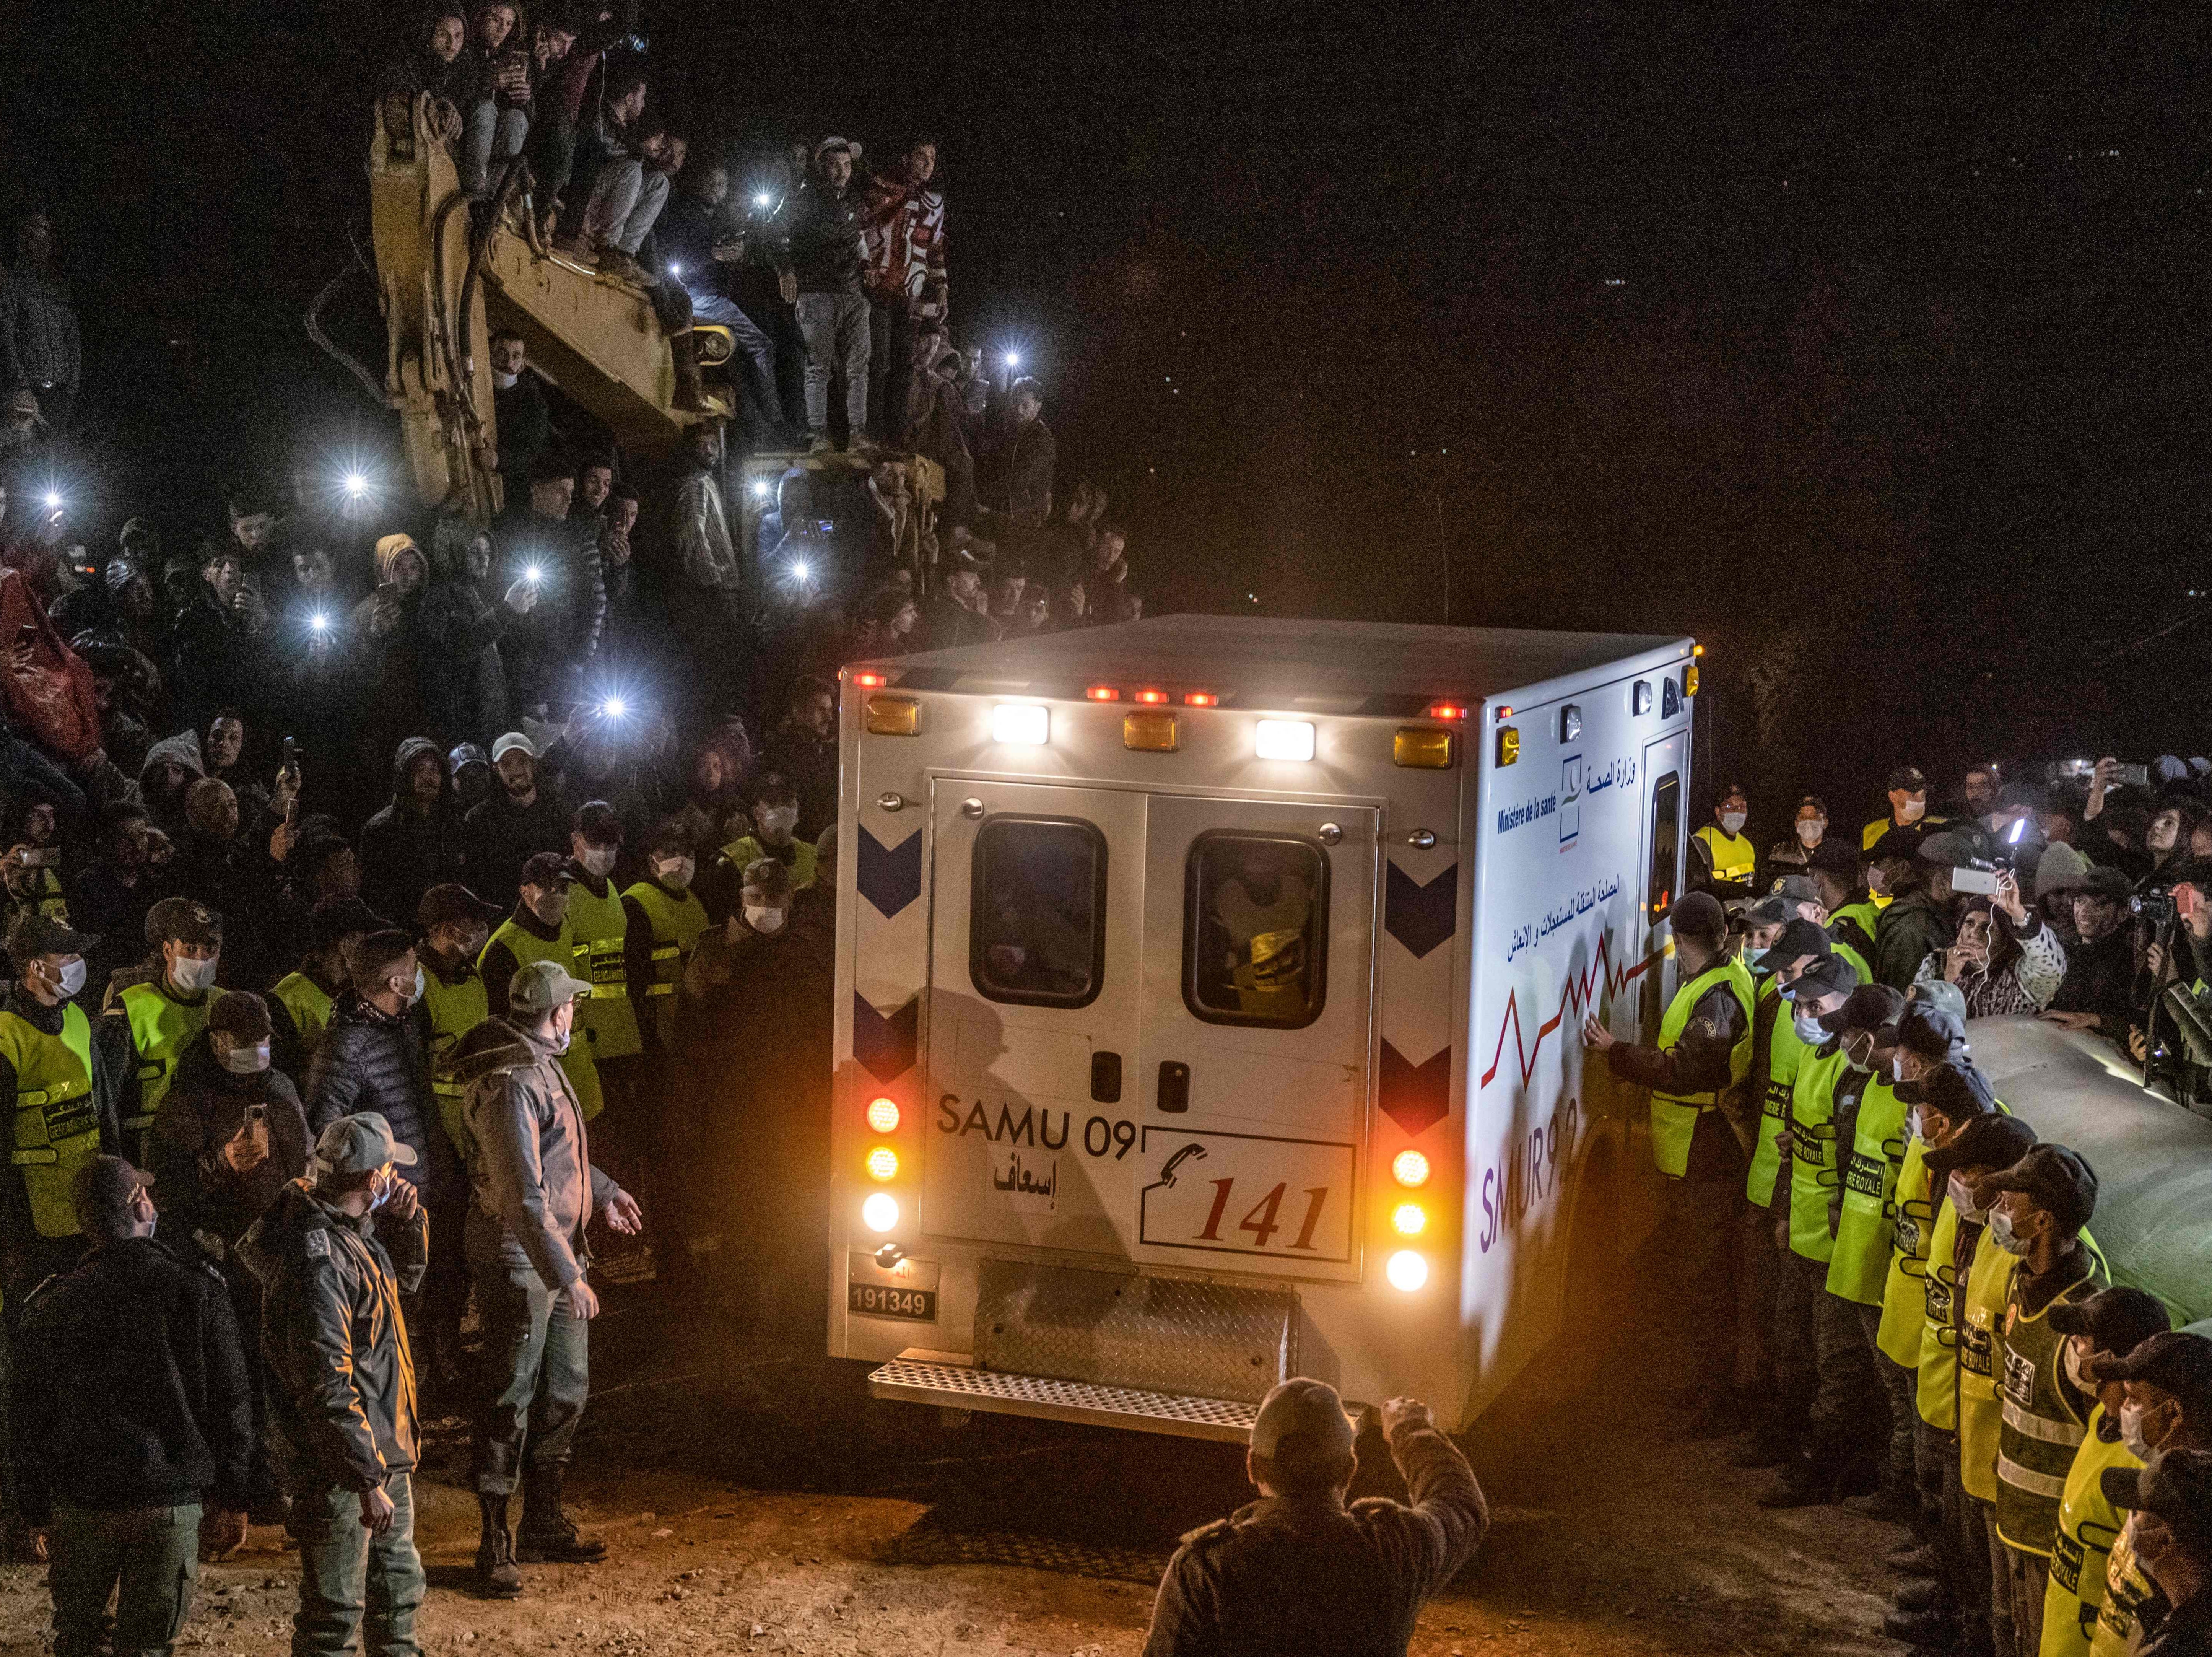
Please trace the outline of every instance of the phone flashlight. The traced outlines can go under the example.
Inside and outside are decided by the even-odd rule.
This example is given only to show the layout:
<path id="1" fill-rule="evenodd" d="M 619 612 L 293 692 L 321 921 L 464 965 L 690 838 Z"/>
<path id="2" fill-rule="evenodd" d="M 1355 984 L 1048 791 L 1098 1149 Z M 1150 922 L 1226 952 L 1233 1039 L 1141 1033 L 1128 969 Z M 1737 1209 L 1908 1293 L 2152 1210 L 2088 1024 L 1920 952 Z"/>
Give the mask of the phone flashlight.
<path id="1" fill-rule="evenodd" d="M 526 568 L 525 573 L 526 579 L 532 583 L 538 583 L 542 578 L 542 567 L 533 564 Z"/>
<path id="2" fill-rule="evenodd" d="M 59 509 L 63 505 L 63 496 L 57 491 L 48 490 L 44 496 L 44 504 L 49 509 Z"/>
<path id="3" fill-rule="evenodd" d="M 772 196 L 768 192 L 763 192 L 756 194 L 752 199 L 757 209 L 765 210 L 769 208 L 772 203 Z"/>
<path id="4" fill-rule="evenodd" d="M 770 495 L 770 485 L 765 478 L 757 478 L 751 484 L 751 491 L 756 498 L 765 499 Z"/>
<path id="5" fill-rule="evenodd" d="M 1009 369 L 1018 369 L 1021 359 L 1018 351 L 1007 351 L 1004 358 L 1005 365 Z"/>
<path id="6" fill-rule="evenodd" d="M 347 474 L 344 479 L 344 490 L 349 496 L 357 498 L 366 494 L 368 486 L 367 478 L 357 471 Z"/>
<path id="7" fill-rule="evenodd" d="M 810 579 L 811 567 L 802 561 L 792 564 L 792 572 L 795 580 L 802 582 Z"/>
<path id="8" fill-rule="evenodd" d="M 626 704 L 623 699 L 617 696 L 611 696 L 605 699 L 601 705 L 601 713 L 610 719 L 620 719 L 625 715 Z"/>
<path id="9" fill-rule="evenodd" d="M 680 279 L 682 275 L 682 267 L 680 264 L 672 263 L 668 267 L 668 274 L 673 278 Z"/>
<path id="10" fill-rule="evenodd" d="M 2020 844 L 2023 837 L 2027 820 L 2025 817 L 2016 820 L 2007 836 L 2008 843 L 2015 845 Z"/>
<path id="11" fill-rule="evenodd" d="M 324 614 L 319 612 L 311 616 L 309 624 L 313 631 L 322 632 L 328 628 L 328 618 Z"/>

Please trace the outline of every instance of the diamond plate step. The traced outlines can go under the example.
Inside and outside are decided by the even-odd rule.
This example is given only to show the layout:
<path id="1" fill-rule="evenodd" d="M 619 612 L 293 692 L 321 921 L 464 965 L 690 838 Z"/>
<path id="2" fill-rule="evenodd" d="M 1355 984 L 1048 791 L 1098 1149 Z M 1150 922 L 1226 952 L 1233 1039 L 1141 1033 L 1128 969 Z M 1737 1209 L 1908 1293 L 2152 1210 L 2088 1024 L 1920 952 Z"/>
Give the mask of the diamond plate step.
<path id="1" fill-rule="evenodd" d="M 882 1365 L 869 1375 L 869 1391 L 876 1397 L 941 1406 L 1009 1414 L 1236 1443 L 1247 1443 L 1257 1410 L 1255 1404 L 976 1369 L 956 1365 L 897 1359 Z"/>

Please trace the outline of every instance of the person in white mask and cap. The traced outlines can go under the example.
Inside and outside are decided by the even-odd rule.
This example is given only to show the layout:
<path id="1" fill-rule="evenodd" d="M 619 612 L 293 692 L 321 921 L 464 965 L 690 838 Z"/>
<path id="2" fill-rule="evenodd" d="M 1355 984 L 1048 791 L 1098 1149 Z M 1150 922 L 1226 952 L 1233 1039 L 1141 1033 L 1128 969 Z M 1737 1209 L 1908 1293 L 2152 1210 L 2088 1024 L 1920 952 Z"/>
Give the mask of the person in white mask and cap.
<path id="1" fill-rule="evenodd" d="M 1145 1657 L 1329 1652 L 1367 1657 L 1398 1657 L 1407 1651 L 1421 1605 L 1467 1563 L 1487 1530 L 1486 1500 L 1463 1454 L 1436 1426 L 1428 1405 L 1409 1398 L 1393 1398 L 1380 1409 L 1382 1433 L 1411 1496 L 1411 1505 L 1376 1497 L 1346 1505 L 1346 1495 L 1358 1467 L 1354 1430 L 1336 1388 L 1316 1380 L 1294 1377 L 1274 1386 L 1261 1404 L 1251 1433 L 1246 1469 L 1261 1499 L 1184 1537 L 1158 1592 Z"/>
<path id="2" fill-rule="evenodd" d="M 143 1166 L 151 1159 L 147 1142 L 157 1112 L 185 1052 L 204 1030 L 221 964 L 225 921 L 219 912 L 191 899 L 178 897 L 157 902 L 147 914 L 146 934 L 153 953 L 139 967 L 118 974 L 109 988 L 100 1040 L 109 1047 L 118 1091 L 117 1110 L 123 1153 Z"/>

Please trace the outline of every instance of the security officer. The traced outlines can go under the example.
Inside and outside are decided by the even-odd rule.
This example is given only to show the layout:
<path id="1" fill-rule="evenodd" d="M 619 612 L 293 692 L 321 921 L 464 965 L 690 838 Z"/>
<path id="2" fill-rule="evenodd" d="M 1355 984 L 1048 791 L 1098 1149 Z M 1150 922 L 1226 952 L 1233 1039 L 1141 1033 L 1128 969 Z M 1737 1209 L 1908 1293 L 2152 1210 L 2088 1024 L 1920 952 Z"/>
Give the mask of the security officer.
<path id="1" fill-rule="evenodd" d="M 141 1163 L 146 1161 L 153 1118 L 184 1054 L 205 1029 L 220 963 L 224 922 L 220 913 L 189 898 L 161 899 L 148 912 L 147 934 L 159 957 L 129 976 L 140 980 L 111 986 L 100 1039 L 110 1048 L 117 1081 L 118 1110 L 125 1153 Z"/>
<path id="2" fill-rule="evenodd" d="M 1381 1410 L 1382 1434 L 1408 1489 L 1411 1505 L 1375 1497 L 1346 1507 L 1344 1496 L 1357 1468 L 1353 1431 L 1334 1387 L 1300 1377 L 1279 1383 L 1263 1400 L 1253 1426 L 1246 1469 L 1261 1499 L 1186 1536 L 1162 1578 L 1144 1657 L 1276 1657 L 1287 1653 L 1329 1653 L 1348 1657 L 1404 1657 L 1423 1601 L 1452 1579 L 1478 1547 L 1488 1526 L 1487 1504 L 1464 1456 L 1435 1426 L 1428 1406 L 1412 1398 L 1393 1398 Z"/>
<path id="3" fill-rule="evenodd" d="M 112 1646 L 116 1654 L 167 1654 L 191 1611 L 203 1535 L 218 1555 L 244 1541 L 253 1435 L 248 1373 L 229 1296 L 218 1275 L 185 1245 L 184 1255 L 157 1241 L 149 1177 L 115 1156 L 100 1155 L 77 1170 L 71 1182 L 76 1222 L 93 1246 L 76 1269 L 48 1279 L 29 1295 L 15 1341 L 15 1478 L 26 1520 L 49 1534 L 55 1657 L 92 1657 L 109 1646 L 107 1604 L 115 1596 Z"/>
<path id="4" fill-rule="evenodd" d="M 580 1537 L 562 1506 L 562 1480 L 588 1392 L 588 1325 L 599 1306 L 586 1275 L 591 1261 L 586 1230 L 595 1211 L 622 1235 L 636 1235 L 643 1223 L 637 1203 L 591 1162 L 586 1127 L 568 1074 L 556 1060 L 573 1042 L 575 1010 L 592 986 L 566 973 L 557 961 L 538 959 L 518 969 L 507 990 L 507 1016 L 486 1020 L 456 1047 L 453 1070 L 469 1087 L 465 1110 L 474 1156 L 465 1249 L 483 1325 L 486 1402 L 477 1418 L 474 1467 L 482 1526 L 475 1570 L 481 1592 L 511 1599 L 522 1588 L 516 1560 L 586 1563 L 604 1556 L 604 1544 Z M 520 1472 L 525 1496 L 520 1533 L 510 1539 L 506 1510 Z"/>
<path id="5" fill-rule="evenodd" d="M 1611 1074 L 1649 1089 L 1653 1154 L 1659 1172 L 1668 1176 L 1669 1240 L 1681 1282 L 1679 1315 L 1694 1345 L 1686 1394 L 1696 1410 L 1715 1415 L 1725 1407 L 1733 1361 L 1730 1257 L 1735 1212 L 1747 1170 L 1741 1143 L 1719 1107 L 1723 1094 L 1740 1085 L 1751 1063 L 1754 993 L 1750 972 L 1739 958 L 1723 953 L 1728 929 L 1721 903 L 1708 892 L 1690 892 L 1668 911 L 1680 984 L 1662 1021 L 1657 1046 L 1620 1043 L 1592 1012 L 1583 1028 L 1586 1046 L 1604 1054 Z"/>
<path id="6" fill-rule="evenodd" d="M 484 983 L 489 1016 L 504 1018 L 507 1014 L 507 990 L 520 967 L 535 961 L 551 961 L 567 972 L 574 956 L 574 941 L 568 918 L 577 870 L 557 852 L 539 852 L 530 856 L 524 864 L 516 908 L 491 934 L 477 964 Z M 562 1067 L 568 1074 L 587 1121 L 598 1116 L 605 1103 L 589 1044 L 578 1041 L 559 1055 Z"/>
<path id="7" fill-rule="evenodd" d="M 817 879 L 817 846 L 794 836 L 799 807 L 796 789 L 779 773 L 769 771 L 757 778 L 752 791 L 752 814 L 756 832 L 740 837 L 722 848 L 720 855 L 736 878 L 728 881 L 729 890 L 736 890 L 745 871 L 763 856 L 772 857 L 785 865 L 793 891 L 805 890 Z"/>
<path id="8" fill-rule="evenodd" d="M 1899 828 L 1917 833 L 1947 820 L 1927 816 L 1928 789 L 1925 777 L 1917 767 L 1907 765 L 1892 771 L 1887 780 L 1887 796 L 1890 806 L 1889 814 L 1864 825 L 1862 833 L 1862 850 L 1870 850 L 1887 835 Z"/>
<path id="9" fill-rule="evenodd" d="M 1771 1209 L 1784 1154 L 1777 1136 L 1784 1133 L 1792 1087 L 1805 1047 L 1797 1033 L 1791 1006 L 1802 975 L 1832 954 L 1826 936 L 1814 922 L 1800 918 L 1775 925 L 1753 925 L 1745 959 L 1756 978 L 1752 1054 L 1735 1118 L 1748 1125 L 1752 1138 L 1747 1198 L 1738 1239 L 1743 1279 L 1739 1299 L 1739 1374 L 1766 1404 L 1749 1443 L 1733 1458 L 1740 1467 L 1765 1467 L 1784 1462 L 1798 1449 L 1804 1429 L 1802 1412 L 1785 1410 L 1774 1380 L 1773 1339 L 1778 1263 Z"/>
<path id="10" fill-rule="evenodd" d="M 710 923 L 708 912 L 691 888 L 696 861 L 681 822 L 671 819 L 657 826 L 646 848 L 647 876 L 623 892 L 623 905 L 627 913 L 626 979 L 634 1004 L 641 994 L 649 1005 L 639 1008 L 638 1020 L 643 1049 L 659 1059 L 673 1049 L 676 1029 L 676 996 L 694 948 Z"/>
<path id="11" fill-rule="evenodd" d="M 12 1100 L 9 1177 L 0 1179 L 0 1305 L 11 1325 L 29 1289 L 50 1275 L 73 1267 L 87 1246 L 72 1197 L 72 1182 L 80 1171 L 118 1142 L 112 1072 L 88 1018 L 73 999 L 86 980 L 85 954 L 100 941 L 28 911 L 10 927 L 5 941 L 17 974 L 0 994 L 0 1095 Z"/>
<path id="12" fill-rule="evenodd" d="M 2177 1331 L 2148 1337 L 2124 1360 L 2106 1360 L 2098 1366 L 2097 1379 L 2122 1382 L 2124 1400 L 2120 1413 L 2122 1441 L 2133 1454 L 2148 1463 L 2154 1453 L 2212 1452 L 2212 1342 L 2194 1334 Z M 2132 1657 L 2159 1633 L 2170 1605 L 2161 1584 L 2154 1583 L 2137 1556 L 2139 1526 L 2131 1520 L 2113 1541 L 2107 1562 L 2106 1592 L 2091 1641 L 2092 1657 Z M 2105 1483 L 2107 1496 L 2119 1496 L 2109 1478 Z"/>
<path id="13" fill-rule="evenodd" d="M 1862 877 L 1862 855 L 1841 841 L 1826 841 L 1808 856 L 1807 873 L 1815 885 L 1826 915 L 1826 927 L 1833 946 L 1850 959 L 1863 983 L 1873 981 L 1871 964 L 1881 911 Z"/>
<path id="14" fill-rule="evenodd" d="M 2124 1520 L 2102 1488 L 2105 1470 L 2140 1466 L 2141 1459 L 2124 1441 L 2121 1422 L 2125 1402 L 2125 1381 L 2106 1378 L 2098 1366 L 2100 1360 L 2126 1360 L 2147 1341 L 2169 1331 L 2170 1319 L 2162 1302 L 2141 1288 L 2118 1285 L 2079 1301 L 2060 1301 L 2047 1313 L 2051 1330 L 2067 1342 L 2060 1363 L 2094 1402 L 2085 1436 L 2066 1477 L 2060 1503 L 2044 1614 L 2040 1657 L 2087 1657 L 2105 1590 L 2108 1555 Z"/>
<path id="15" fill-rule="evenodd" d="M 392 924 L 373 912 L 358 897 L 327 898 L 316 905 L 310 917 L 310 943 L 299 967 L 278 980 L 270 992 L 273 1057 L 277 1068 L 302 1083 L 329 1024 L 337 999 L 349 985 L 343 959 L 349 941 Z"/>
<path id="16" fill-rule="evenodd" d="M 567 922 L 573 956 L 564 966 L 570 975 L 592 985 L 591 994 L 577 1006 L 576 1045 L 588 1053 L 608 1114 L 598 1121 L 595 1139 L 604 1161 L 621 1173 L 632 1175 L 657 1164 L 657 1118 L 666 1090 L 647 1086 L 641 1074 L 642 1045 L 627 975 L 629 911 L 611 877 L 623 843 L 623 826 L 611 804 L 594 800 L 578 808 L 570 834 L 571 874 Z"/>
<path id="17" fill-rule="evenodd" d="M 1741 785 L 1731 783 L 1725 788 L 1714 808 L 1715 823 L 1700 828 L 1692 836 L 1692 888 L 1730 899 L 1754 895 L 1757 857 L 1753 842 L 1742 832 L 1747 819 L 1747 797 Z"/>
<path id="18" fill-rule="evenodd" d="M 1838 1501 L 1863 1459 L 1867 1424 L 1881 1410 L 1880 1389 L 1853 1307 L 1827 1289 L 1840 1211 L 1844 1159 L 1838 1154 L 1838 1097 L 1850 1104 L 1871 1069 L 1872 1051 L 1881 1027 L 1895 1018 L 1903 997 L 1880 986 L 1856 986 L 1848 964 L 1832 953 L 1818 972 L 1800 980 L 1794 1015 L 1808 1049 L 1793 1085 L 1789 1116 L 1790 1172 L 1786 1215 L 1776 1217 L 1781 1270 L 1778 1295 L 1778 1364 L 1786 1347 L 1791 1356 L 1783 1392 L 1794 1400 L 1811 1393 L 1808 1444 L 1755 1498 L 1761 1506 L 1785 1508 Z"/>
<path id="19" fill-rule="evenodd" d="M 2130 1648 L 2134 1657 L 2204 1657 L 2212 1653 L 2212 1453 L 2196 1449 L 2179 1448 L 2155 1452 L 2139 1471 L 2112 1469 L 2103 1477 L 2107 1495 L 2118 1508 L 2128 1510 L 2136 1556 L 2167 1603 L 2166 1612 L 2139 1644 Z"/>
<path id="20" fill-rule="evenodd" d="M 2065 1338 L 2046 1315 L 2057 1302 L 2084 1300 L 2108 1285 L 2108 1273 L 2081 1235 L 2094 1213 L 2099 1182 L 2086 1160 L 2069 1148 L 2045 1142 L 2033 1148 L 2014 1165 L 1980 1180 L 1975 1195 L 1991 1205 L 1988 1236 L 2019 1263 L 2009 1278 L 2003 1316 L 1993 1332 L 1993 1368 L 2002 1401 L 1996 1469 L 1996 1532 L 2005 1548 L 2015 1644 L 2022 1653 L 2038 1650 L 2065 1478 L 2084 1437 L 2093 1399 L 2063 1362 Z"/>
<path id="21" fill-rule="evenodd" d="M 413 1629 L 426 1584 L 415 1541 L 412 1474 L 421 1458 L 415 1371 L 399 1295 L 418 1288 L 428 1254 L 428 1220 L 412 1182 L 394 1172 L 417 1159 L 375 1112 L 335 1117 L 319 1133 L 305 1179 L 289 1185 L 241 1242 L 240 1253 L 264 1285 L 263 1346 L 272 1379 L 270 1418 L 284 1443 L 302 1575 L 293 1646 L 295 1652 L 360 1651 L 363 1657 L 411 1657 L 419 1649 Z"/>
<path id="22" fill-rule="evenodd" d="M 503 918 L 498 907 L 477 898 L 464 884 L 448 881 L 429 888 L 418 904 L 416 922 L 422 943 L 417 957 L 425 972 L 423 1002 L 430 1025 L 428 1054 L 441 1125 L 463 1161 L 468 1154 L 461 1112 L 466 1089 L 448 1074 L 452 1048 L 464 1034 L 490 1014 L 487 987 L 477 964 L 487 946 L 493 925 Z"/>

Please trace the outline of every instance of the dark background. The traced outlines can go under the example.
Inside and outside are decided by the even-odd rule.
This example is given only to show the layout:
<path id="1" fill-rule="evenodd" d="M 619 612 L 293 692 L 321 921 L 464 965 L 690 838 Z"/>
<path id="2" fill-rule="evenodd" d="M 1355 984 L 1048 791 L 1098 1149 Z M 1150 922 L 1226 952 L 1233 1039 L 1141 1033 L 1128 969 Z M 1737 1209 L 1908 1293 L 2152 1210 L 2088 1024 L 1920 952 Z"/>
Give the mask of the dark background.
<path id="1" fill-rule="evenodd" d="M 1839 822 L 1875 811 L 1884 770 L 1911 758 L 1944 781 L 1971 757 L 2202 750 L 2205 393 L 2207 24 L 2189 7 L 1666 7 L 754 6 L 647 0 L 656 93 L 703 145 L 842 131 L 884 160 L 919 126 L 943 142 L 957 337 L 1024 353 L 1046 381 L 1065 487 L 1088 475 L 1110 490 L 1149 607 L 1684 633 L 1705 640 L 1705 765 L 1752 784 L 1763 844 L 1802 789 L 1825 788 Z M 72 484 L 99 541 L 131 509 L 156 509 L 174 545 L 217 527 L 226 484 L 310 454 L 390 453 L 386 418 L 305 341 L 300 315 L 364 230 L 367 89 L 414 19 L 397 0 L 80 3 L 34 11 L 12 58 L 3 179 L 12 206 L 50 203 L 88 341 L 93 467 Z M 378 366 L 382 349 L 365 279 L 333 306 L 333 322 Z"/>

